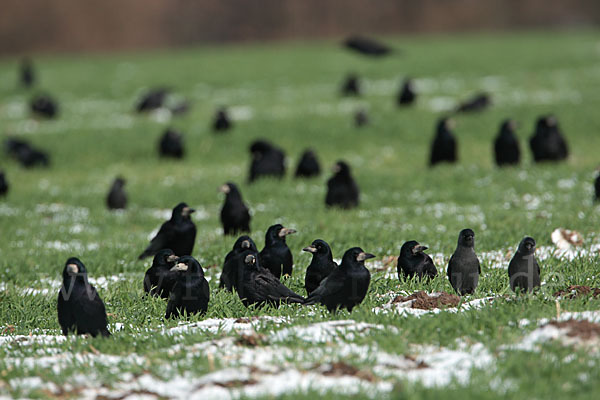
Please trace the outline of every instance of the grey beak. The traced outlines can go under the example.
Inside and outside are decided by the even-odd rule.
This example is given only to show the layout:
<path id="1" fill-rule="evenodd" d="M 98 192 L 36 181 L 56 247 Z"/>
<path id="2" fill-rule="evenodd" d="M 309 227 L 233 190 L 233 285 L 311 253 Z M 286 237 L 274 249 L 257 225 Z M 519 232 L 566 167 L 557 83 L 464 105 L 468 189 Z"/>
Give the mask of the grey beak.
<path id="1" fill-rule="evenodd" d="M 428 249 L 428 247 L 423 245 L 416 245 L 418 246 L 413 247 L 412 251 L 414 255 L 415 254 L 422 252 Z"/>
<path id="2" fill-rule="evenodd" d="M 170 262 L 174 262 L 178 261 L 179 257 L 174 254 L 167 256 L 167 261 Z"/>
<path id="3" fill-rule="evenodd" d="M 230 190 L 229 185 L 225 185 L 227 184 L 220 186 L 218 190 L 218 191 L 226 194 L 230 192 Z"/>
<path id="4" fill-rule="evenodd" d="M 74 275 L 78 274 L 79 270 L 78 266 L 75 264 L 68 264 L 67 267 L 67 271 L 70 275 Z"/>
<path id="5" fill-rule="evenodd" d="M 242 248 L 250 248 L 251 246 L 249 241 L 248 240 L 244 240 L 241 245 Z"/>
<path id="6" fill-rule="evenodd" d="M 289 228 L 283 228 L 279 231 L 278 236 L 280 237 L 284 237 L 290 234 L 296 233 L 296 230 Z"/>
<path id="7" fill-rule="evenodd" d="M 303 251 L 312 253 L 316 253 L 317 251 L 316 247 L 312 246 L 307 246 L 309 247 L 306 247 L 302 249 Z"/>
<path id="8" fill-rule="evenodd" d="M 250 254 L 246 256 L 245 261 L 246 264 L 254 264 L 255 262 L 255 256 L 251 254 Z"/>
<path id="9" fill-rule="evenodd" d="M 367 259 L 373 258 L 377 257 L 374 255 L 369 253 L 361 252 L 357 257 L 357 261 L 363 261 Z"/>
<path id="10" fill-rule="evenodd" d="M 170 269 L 170 271 L 187 271 L 188 267 L 186 264 L 182 263 L 179 263 Z"/>

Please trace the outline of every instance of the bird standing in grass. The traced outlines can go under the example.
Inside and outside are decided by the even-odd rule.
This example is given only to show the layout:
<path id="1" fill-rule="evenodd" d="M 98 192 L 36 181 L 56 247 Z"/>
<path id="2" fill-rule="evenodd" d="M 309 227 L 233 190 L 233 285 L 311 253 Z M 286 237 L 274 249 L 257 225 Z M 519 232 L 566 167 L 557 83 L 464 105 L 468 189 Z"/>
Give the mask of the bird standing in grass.
<path id="1" fill-rule="evenodd" d="M 188 316 L 198 313 L 206 313 L 210 297 L 210 290 L 208 282 L 205 278 L 203 269 L 197 260 L 190 256 L 184 256 L 179 258 L 176 265 L 170 270 L 175 272 L 175 283 L 170 293 L 165 315 L 165 319 L 177 318 L 185 314 Z"/>
<path id="2" fill-rule="evenodd" d="M 183 142 L 183 138 L 182 134 L 174 130 L 169 128 L 164 133 L 161 138 L 159 142 L 159 153 L 161 157 L 182 158 L 185 154 Z"/>
<path id="3" fill-rule="evenodd" d="M 28 88 L 32 87 L 35 82 L 35 75 L 33 65 L 29 58 L 25 58 L 21 61 L 20 68 L 20 82 L 23 87 Z"/>
<path id="4" fill-rule="evenodd" d="M 151 111 L 162 107 L 169 92 L 169 90 L 165 88 L 156 88 L 150 90 L 143 95 L 136 105 L 136 109 L 139 113 Z"/>
<path id="5" fill-rule="evenodd" d="M 460 113 L 463 112 L 476 112 L 483 111 L 491 105 L 491 99 L 489 95 L 485 93 L 479 93 L 470 99 L 465 101 L 458 106 L 456 112 Z"/>
<path id="6" fill-rule="evenodd" d="M 153 296 L 158 296 L 164 299 L 168 299 L 170 291 L 172 290 L 176 280 L 176 273 L 171 270 L 179 259 L 171 249 L 163 249 L 158 251 L 154 257 L 151 267 L 146 271 L 143 284 L 145 293 L 148 293 Z"/>
<path id="7" fill-rule="evenodd" d="M 296 169 L 295 176 L 296 178 L 303 177 L 307 178 L 312 177 L 318 176 L 321 171 L 320 164 L 313 150 L 307 149 L 302 155 Z"/>
<path id="8" fill-rule="evenodd" d="M 248 207 L 244 204 L 241 193 L 234 183 L 228 182 L 220 187 L 219 190 L 223 193 L 225 193 L 225 201 L 221 210 L 220 217 L 224 232 L 224 235 L 234 235 L 240 232 L 250 232 L 250 222 L 251 218 Z"/>
<path id="9" fill-rule="evenodd" d="M 39 95 L 32 99 L 30 104 L 30 108 L 33 113 L 39 116 L 51 119 L 57 116 L 58 110 L 58 105 L 54 99 L 48 95 Z"/>
<path id="10" fill-rule="evenodd" d="M 191 208 L 185 203 L 181 202 L 173 209 L 171 219 L 163 223 L 155 237 L 151 241 L 148 247 L 140 254 L 139 259 L 155 255 L 160 249 L 172 249 L 177 256 L 190 255 L 193 250 L 196 234 L 196 227 L 194 223 L 191 219 L 191 214 L 196 211 Z"/>
<path id="11" fill-rule="evenodd" d="M 599 172 L 595 180 L 595 200 L 598 202 L 600 202 L 600 172 Z"/>
<path id="12" fill-rule="evenodd" d="M 508 271 L 510 286 L 513 291 L 523 291 L 531 292 L 541 284 L 540 277 L 540 268 L 535 256 L 536 243 L 534 239 L 530 237 L 525 237 L 520 243 L 516 252 L 509 264 Z"/>
<path id="13" fill-rule="evenodd" d="M 252 239 L 246 235 L 242 235 L 235 242 L 231 251 L 226 255 L 220 279 L 219 287 L 224 288 L 228 291 L 232 291 L 232 287 L 237 287 L 238 283 L 242 281 L 244 270 L 244 261 L 241 254 L 248 250 L 258 253 L 257 247 Z"/>
<path id="14" fill-rule="evenodd" d="M 342 95 L 347 96 L 359 96 L 361 93 L 360 85 L 358 76 L 354 74 L 349 74 L 346 78 L 342 86 L 341 91 Z"/>
<path id="15" fill-rule="evenodd" d="M 344 42 L 344 46 L 349 49 L 364 55 L 374 57 L 378 57 L 383 56 L 388 54 L 392 51 L 390 47 L 374 39 L 360 36 L 353 36 L 348 38 Z"/>
<path id="16" fill-rule="evenodd" d="M 397 262 L 397 271 L 399 280 L 415 277 L 419 278 L 419 279 L 424 277 L 433 278 L 437 275 L 437 270 L 430 256 L 424 253 L 428 248 L 413 240 L 405 242 L 402 247 Z"/>
<path id="17" fill-rule="evenodd" d="M 354 122 L 356 127 L 362 127 L 368 124 L 369 122 L 369 116 L 366 110 L 364 109 L 360 109 L 355 112 L 354 117 Z"/>
<path id="18" fill-rule="evenodd" d="M 39 150 L 33 147 L 26 141 L 10 138 L 5 140 L 4 144 L 6 152 L 12 157 L 14 157 L 24 168 L 30 168 L 39 166 L 44 167 L 49 167 L 49 157 L 47 153 L 41 150 Z"/>
<path id="19" fill-rule="evenodd" d="M 358 206 L 359 202 L 359 188 L 351 174 L 349 165 L 343 161 L 338 161 L 334 166 L 333 170 L 334 174 L 327 182 L 327 192 L 325 202 L 327 206 L 335 206 L 347 209 Z"/>
<path id="20" fill-rule="evenodd" d="M 448 118 L 443 118 L 439 120 L 437 127 L 436 135 L 432 144 L 430 160 L 430 166 L 433 166 L 439 163 L 444 162 L 454 163 L 457 159 L 457 145 L 452 129 L 453 122 Z"/>
<path id="21" fill-rule="evenodd" d="M 355 247 L 346 251 L 339 267 L 334 269 L 331 274 L 322 281 L 318 288 L 313 291 L 307 298 L 304 304 L 309 305 L 320 303 L 326 306 L 329 311 L 332 312 L 340 308 L 345 308 L 350 312 L 357 305 L 363 301 L 367 293 L 370 281 L 370 272 L 364 265 L 364 260 L 376 257 L 372 254 L 366 253 L 359 247 Z"/>
<path id="22" fill-rule="evenodd" d="M 530 145 L 535 162 L 548 161 L 560 161 L 568 158 L 568 150 L 566 142 L 561 132 L 556 119 L 554 116 L 542 116 L 537 120 L 535 133 L 530 139 Z"/>
<path id="23" fill-rule="evenodd" d="M 398 94 L 397 101 L 398 105 L 402 106 L 406 106 L 411 105 L 415 102 L 416 98 L 416 93 L 414 88 L 414 84 L 412 79 L 406 79 L 403 83 L 401 89 Z"/>
<path id="24" fill-rule="evenodd" d="M 0 170 L 0 196 L 6 196 L 8 192 L 9 188 L 9 185 L 7 180 L 5 176 L 5 172 Z"/>
<path id="25" fill-rule="evenodd" d="M 283 275 L 292 276 L 293 261 L 293 257 L 291 252 L 286 243 L 286 236 L 296 232 L 296 230 L 284 227 L 280 224 L 270 226 L 265 235 L 265 245 L 259 256 L 261 266 L 269 270 L 273 275 L 279 279 Z"/>
<path id="26" fill-rule="evenodd" d="M 305 278 L 305 286 L 308 296 L 312 292 L 317 289 L 320 284 L 337 266 L 333 259 L 332 253 L 329 244 L 320 239 L 315 239 L 311 245 L 302 250 L 312 254 L 312 258 L 311 262 L 307 268 Z"/>
<path id="27" fill-rule="evenodd" d="M 269 176 L 278 178 L 282 178 L 285 174 L 285 155 L 283 151 L 265 140 L 258 140 L 253 142 L 250 148 L 252 159 L 249 177 L 249 182 L 253 182 L 259 178 Z"/>
<path id="28" fill-rule="evenodd" d="M 460 232 L 457 247 L 450 259 L 447 272 L 448 277 L 452 286 L 457 293 L 462 296 L 468 294 L 473 294 L 478 284 L 479 276 L 481 272 L 480 263 L 474 250 L 474 232 L 470 229 L 465 229 Z"/>
<path id="29" fill-rule="evenodd" d="M 495 161 L 498 166 L 515 165 L 520 162 L 520 148 L 518 140 L 515 135 L 515 123 L 511 120 L 505 120 L 501 125 L 500 130 L 495 140 L 494 145 Z"/>
<path id="30" fill-rule="evenodd" d="M 229 130 L 232 126 L 230 118 L 225 108 L 220 108 L 216 113 L 214 118 L 213 127 L 213 131 L 218 132 L 223 132 Z"/>
<path id="31" fill-rule="evenodd" d="M 117 177 L 114 181 L 112 185 L 106 200 L 108 208 L 112 210 L 117 209 L 125 209 L 127 206 L 127 195 L 124 189 L 125 181 L 122 177 Z"/>
<path id="32" fill-rule="evenodd" d="M 88 334 L 95 337 L 99 334 L 105 337 L 111 336 L 107 326 L 107 316 L 104 303 L 93 286 L 88 281 L 87 271 L 83 263 L 77 258 L 72 257 L 67 260 L 63 272 L 63 282 L 58 295 L 57 312 L 58 310 L 58 319 L 63 335 L 67 336 L 70 332 L 74 332 L 79 335 Z"/>

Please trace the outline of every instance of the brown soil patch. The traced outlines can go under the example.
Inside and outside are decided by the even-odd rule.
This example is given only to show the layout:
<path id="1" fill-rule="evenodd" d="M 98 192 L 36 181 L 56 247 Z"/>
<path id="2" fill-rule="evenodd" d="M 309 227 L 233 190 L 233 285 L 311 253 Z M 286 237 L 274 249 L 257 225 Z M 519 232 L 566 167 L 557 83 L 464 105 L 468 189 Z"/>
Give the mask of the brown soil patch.
<path id="1" fill-rule="evenodd" d="M 460 302 L 460 297 L 456 295 L 443 292 L 437 297 L 428 295 L 425 291 L 419 291 L 407 296 L 398 296 L 392 300 L 392 303 L 400 303 L 414 300 L 411 306 L 413 308 L 428 310 L 445 307 L 456 307 Z"/>
<path id="2" fill-rule="evenodd" d="M 241 334 L 235 341 L 236 345 L 251 347 L 256 347 L 260 345 L 264 345 L 267 341 L 265 336 L 260 334 L 252 333 L 254 334 Z"/>
<path id="3" fill-rule="evenodd" d="M 249 379 L 245 380 L 232 380 L 224 382 L 213 382 L 213 385 L 222 387 L 227 388 L 233 388 L 240 387 L 248 385 L 253 385 L 258 383 L 258 381 L 254 379 Z"/>
<path id="4" fill-rule="evenodd" d="M 322 373 L 323 375 L 328 376 L 354 376 L 360 379 L 365 380 L 371 382 L 375 382 L 376 378 L 371 372 L 367 371 L 360 370 L 357 368 L 342 361 L 327 365 Z"/>
<path id="5" fill-rule="evenodd" d="M 593 338 L 600 337 L 600 324 L 595 323 L 585 320 L 580 320 L 568 319 L 570 320 L 560 322 L 556 321 L 549 322 L 549 325 L 552 325 L 562 329 L 568 329 L 567 336 L 572 337 L 576 337 L 584 340 L 588 340 Z"/>
<path id="6" fill-rule="evenodd" d="M 562 236 L 567 242 L 576 247 L 579 247 L 583 245 L 583 240 L 582 236 L 579 232 L 561 228 L 560 232 Z"/>
<path id="7" fill-rule="evenodd" d="M 254 320 L 256 320 L 259 318 L 255 316 L 253 317 L 242 317 L 238 318 L 233 322 L 238 323 L 250 323 Z"/>
<path id="8" fill-rule="evenodd" d="M 561 297 L 565 298 L 572 299 L 582 296 L 592 296 L 595 298 L 600 296 L 600 288 L 592 288 L 588 286 L 578 285 L 571 285 L 566 289 L 557 291 L 554 295 L 556 297 Z"/>
<path id="9" fill-rule="evenodd" d="M 430 368 L 430 366 L 428 364 L 421 360 L 422 361 L 417 361 L 416 357 L 411 355 L 404 355 L 404 357 L 416 363 L 416 365 L 414 369 L 421 369 Z"/>

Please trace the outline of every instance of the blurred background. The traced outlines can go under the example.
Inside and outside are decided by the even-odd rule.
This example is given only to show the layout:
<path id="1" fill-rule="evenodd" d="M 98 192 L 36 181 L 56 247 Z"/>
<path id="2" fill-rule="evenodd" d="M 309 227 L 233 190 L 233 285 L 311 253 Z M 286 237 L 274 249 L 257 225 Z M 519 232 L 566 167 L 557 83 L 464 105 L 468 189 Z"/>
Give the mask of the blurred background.
<path id="1" fill-rule="evenodd" d="M 93 2 L 77 0 L 0 0 L 0 55 L 15 55 L 42 52 L 80 52 L 185 46 L 199 43 L 320 38 L 338 38 L 352 33 L 381 34 L 444 32 L 521 29 L 558 28 L 597 26 L 600 22 L 600 0 L 338 0 L 265 0 L 257 1 L 235 0 L 106 0 Z"/>

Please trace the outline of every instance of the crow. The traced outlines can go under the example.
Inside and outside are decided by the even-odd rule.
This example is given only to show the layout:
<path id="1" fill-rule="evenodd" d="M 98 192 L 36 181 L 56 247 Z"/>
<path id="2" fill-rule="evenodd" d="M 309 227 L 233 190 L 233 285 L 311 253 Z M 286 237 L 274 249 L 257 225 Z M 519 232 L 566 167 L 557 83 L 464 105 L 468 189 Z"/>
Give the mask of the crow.
<path id="1" fill-rule="evenodd" d="M 511 289 L 516 292 L 521 291 L 531 292 L 541 284 L 540 277 L 540 269 L 535 256 L 536 243 L 534 239 L 530 237 L 525 237 L 520 243 L 516 252 L 509 264 L 508 269 L 509 281 Z"/>
<path id="2" fill-rule="evenodd" d="M 5 140 L 4 144 L 7 154 L 14 158 L 25 168 L 30 168 L 39 166 L 44 167 L 48 167 L 50 162 L 49 159 L 49 155 L 45 152 L 32 147 L 28 142 L 22 140 L 9 138 Z"/>
<path id="3" fill-rule="evenodd" d="M 424 253 L 428 248 L 413 240 L 414 241 L 408 241 L 403 244 L 397 262 L 397 272 L 399 280 L 408 279 L 415 277 L 420 279 L 424 277 L 433 278 L 437 275 L 437 270 L 430 256 Z"/>
<path id="4" fill-rule="evenodd" d="M 369 122 L 369 116 L 366 110 L 362 109 L 360 109 L 355 112 L 354 117 L 354 123 L 356 127 L 361 127 L 367 125 Z"/>
<path id="5" fill-rule="evenodd" d="M 188 316 L 198 313 L 204 314 L 207 310 L 210 297 L 210 290 L 208 282 L 205 278 L 203 269 L 197 260 L 190 256 L 184 256 L 179 258 L 176 265 L 170 269 L 176 273 L 174 286 L 171 290 L 166 310 L 165 319 L 177 318 L 185 314 Z"/>
<path id="6" fill-rule="evenodd" d="M 548 161 L 560 161 L 568 158 L 568 149 L 567 144 L 562 134 L 555 116 L 542 116 L 537 120 L 535 133 L 530 139 L 530 146 L 535 162 Z"/>
<path id="7" fill-rule="evenodd" d="M 342 86 L 341 91 L 342 96 L 359 96 L 361 93 L 359 81 L 358 76 L 354 74 L 349 74 L 346 78 Z"/>
<path id="8" fill-rule="evenodd" d="M 161 137 L 159 143 L 159 153 L 161 157 L 179 158 L 183 157 L 185 153 L 184 151 L 183 138 L 182 134 L 174 130 L 169 128 L 164 133 Z"/>
<path id="9" fill-rule="evenodd" d="M 214 118 L 213 127 L 213 131 L 218 132 L 223 132 L 228 130 L 232 127 L 232 123 L 228 114 L 225 108 L 220 108 L 216 113 Z"/>
<path id="10" fill-rule="evenodd" d="M 351 174 L 349 165 L 343 161 L 338 161 L 334 166 L 333 170 L 334 174 L 327 182 L 327 192 L 325 202 L 328 207 L 334 206 L 349 209 L 358 206 L 359 202 L 359 189 Z"/>
<path id="11" fill-rule="evenodd" d="M 496 163 L 499 167 L 509 165 L 517 165 L 520 161 L 520 148 L 518 140 L 515 135 L 515 123 L 511 120 L 505 120 L 501 125 L 500 130 L 494 142 L 494 150 Z"/>
<path id="12" fill-rule="evenodd" d="M 32 87 L 35 82 L 35 75 L 33 65 L 29 58 L 25 58 L 21 60 L 20 69 L 20 82 L 23 87 L 28 88 Z"/>
<path id="13" fill-rule="evenodd" d="M 190 255 L 193 250 L 196 234 L 196 227 L 190 216 L 195 210 L 191 208 L 185 203 L 181 202 L 173 210 L 171 219 L 163 223 L 155 237 L 151 241 L 148 247 L 140 254 L 139 259 L 155 255 L 160 249 L 172 249 L 175 254 L 179 256 Z"/>
<path id="14" fill-rule="evenodd" d="M 249 177 L 249 182 L 252 182 L 261 177 L 270 176 L 278 178 L 282 178 L 285 174 L 285 155 L 283 151 L 264 140 L 258 140 L 253 142 L 250 148 L 252 159 Z"/>
<path id="15" fill-rule="evenodd" d="M 220 279 L 219 287 L 224 288 L 228 291 L 232 291 L 232 288 L 237 286 L 243 277 L 244 267 L 244 261 L 241 255 L 244 251 L 249 250 L 258 253 L 257 247 L 252 239 L 246 235 L 242 235 L 235 242 L 231 251 L 226 255 Z"/>
<path id="16" fill-rule="evenodd" d="M 234 183 L 228 182 L 220 187 L 218 191 L 225 193 L 225 201 L 221 210 L 220 216 L 224 232 L 224 235 L 234 235 L 240 232 L 250 232 L 250 222 L 251 218 L 248 207 L 244 204 L 241 193 Z"/>
<path id="17" fill-rule="evenodd" d="M 321 282 L 337 267 L 337 263 L 334 262 L 330 246 L 324 241 L 320 239 L 315 239 L 311 245 L 302 250 L 313 254 L 311 262 L 307 268 L 305 278 L 305 287 L 308 295 L 318 288 Z"/>
<path id="18" fill-rule="evenodd" d="M 470 229 L 465 229 L 460 232 L 456 249 L 449 261 L 447 273 L 449 279 L 452 286 L 457 293 L 462 296 L 466 294 L 473 294 L 478 284 L 479 278 L 481 271 L 480 263 L 474 250 L 474 232 Z"/>
<path id="19" fill-rule="evenodd" d="M 326 306 L 329 311 L 333 312 L 340 308 L 346 308 L 350 313 L 354 307 L 362 302 L 367 293 L 370 281 L 370 272 L 364 265 L 364 260 L 376 257 L 372 254 L 366 253 L 359 247 L 355 247 L 346 251 L 339 267 L 334 269 L 321 283 L 318 288 L 311 293 L 307 298 L 304 304 L 309 305 L 320 303 Z"/>
<path id="20" fill-rule="evenodd" d="M 443 118 L 438 121 L 436 136 L 432 144 L 430 162 L 430 167 L 442 162 L 447 162 L 454 163 L 457 159 L 457 145 L 455 137 L 451 130 L 452 129 L 453 121 L 447 118 Z"/>
<path id="21" fill-rule="evenodd" d="M 113 183 L 106 199 L 106 202 L 109 209 L 125 209 L 127 206 L 127 195 L 124 189 L 124 186 L 126 182 L 122 177 L 117 177 Z"/>
<path id="22" fill-rule="evenodd" d="M 0 196 L 6 196 L 8 192 L 9 189 L 9 185 L 5 175 L 5 172 L 1 170 L 0 171 Z"/>
<path id="23" fill-rule="evenodd" d="M 413 80 L 407 78 L 403 83 L 397 97 L 397 104 L 401 106 L 405 106 L 413 104 L 415 102 L 416 96 Z"/>
<path id="24" fill-rule="evenodd" d="M 260 265 L 270 271 L 278 280 L 283 275 L 292 276 L 293 261 L 293 257 L 291 252 L 286 243 L 286 236 L 297 231 L 293 229 L 285 228 L 280 224 L 276 224 L 269 227 L 265 235 L 265 246 L 259 255 Z"/>
<path id="25" fill-rule="evenodd" d="M 391 52 L 391 48 L 384 44 L 380 42 L 373 39 L 359 36 L 354 36 L 347 38 L 344 42 L 344 46 L 349 49 L 364 55 L 369 56 L 377 57 L 389 54 Z"/>
<path id="26" fill-rule="evenodd" d="M 599 173 L 596 178 L 595 181 L 595 200 L 598 202 L 600 202 L 600 173 Z"/>
<path id="27" fill-rule="evenodd" d="M 491 99 L 489 95 L 485 93 L 479 93 L 470 99 L 465 101 L 458 106 L 456 110 L 457 113 L 472 112 L 476 112 L 483 111 L 491 105 Z"/>
<path id="28" fill-rule="evenodd" d="M 87 271 L 84 265 L 78 258 L 72 257 L 67 260 L 63 272 L 63 282 L 58 294 L 58 301 L 57 305 L 58 319 L 63 335 L 67 336 L 70 332 L 74 332 L 79 335 L 89 334 L 94 338 L 99 334 L 105 337 L 111 336 L 107 326 L 107 316 L 104 303 L 93 286 L 88 281 Z"/>
<path id="29" fill-rule="evenodd" d="M 321 171 L 320 164 L 313 150 L 307 148 L 302 155 L 296 169 L 295 176 L 296 178 L 303 177 L 307 178 L 316 176 L 320 175 Z"/>
<path id="30" fill-rule="evenodd" d="M 161 249 L 154 257 L 151 267 L 146 271 L 143 284 L 145 293 L 167 299 L 176 281 L 176 272 L 172 271 L 171 270 L 179 259 L 171 249 Z"/>
<path id="31" fill-rule="evenodd" d="M 169 90 L 165 88 L 156 88 L 150 90 L 143 95 L 135 107 L 138 113 L 146 112 L 155 110 L 162 107 L 169 92 Z"/>
<path id="32" fill-rule="evenodd" d="M 35 114 L 46 118 L 51 119 L 57 116 L 58 110 L 58 105 L 53 98 L 48 95 L 38 95 L 31 100 L 30 107 L 31 111 Z"/>

